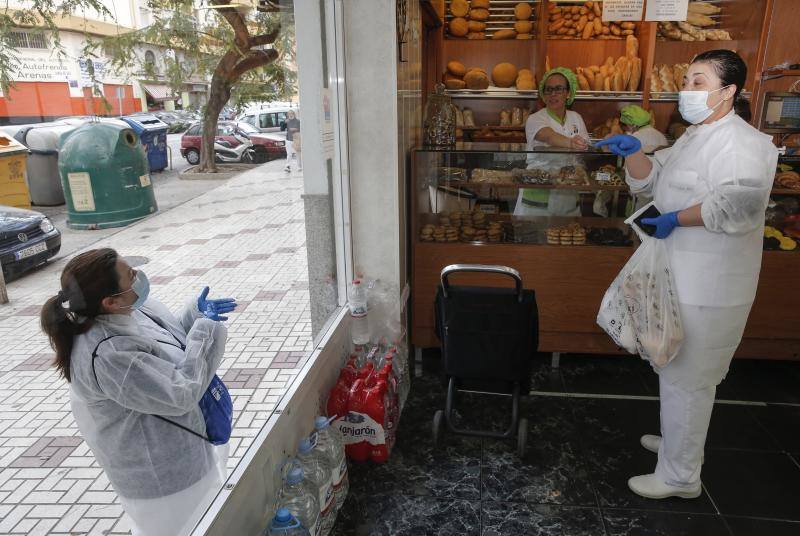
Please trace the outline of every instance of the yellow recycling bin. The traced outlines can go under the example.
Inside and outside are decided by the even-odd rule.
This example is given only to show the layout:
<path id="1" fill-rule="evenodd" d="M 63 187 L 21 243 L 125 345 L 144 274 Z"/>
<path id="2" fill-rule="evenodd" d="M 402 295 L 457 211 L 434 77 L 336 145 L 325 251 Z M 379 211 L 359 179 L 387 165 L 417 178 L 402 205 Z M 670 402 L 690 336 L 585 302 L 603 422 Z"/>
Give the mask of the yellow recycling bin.
<path id="1" fill-rule="evenodd" d="M 26 164 L 28 149 L 23 145 L 10 137 L 0 134 L 0 205 L 12 206 L 19 208 L 30 208 L 31 204 L 29 190 L 26 179 Z"/>

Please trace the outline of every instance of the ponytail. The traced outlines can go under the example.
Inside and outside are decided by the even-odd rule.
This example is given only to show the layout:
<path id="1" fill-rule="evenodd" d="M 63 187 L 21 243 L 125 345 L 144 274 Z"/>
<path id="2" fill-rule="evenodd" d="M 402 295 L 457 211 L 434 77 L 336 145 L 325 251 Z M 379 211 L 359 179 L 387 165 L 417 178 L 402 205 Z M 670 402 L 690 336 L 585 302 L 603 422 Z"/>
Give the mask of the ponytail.
<path id="1" fill-rule="evenodd" d="M 43 305 L 40 316 L 40 325 L 42 330 L 48 337 L 55 354 L 54 365 L 60 375 L 69 382 L 71 378 L 70 368 L 72 350 L 75 336 L 87 332 L 93 325 L 97 316 L 104 313 L 101 302 L 106 297 L 119 292 L 119 279 L 116 267 L 118 255 L 113 249 L 105 248 L 85 252 L 71 259 L 64 269 L 61 276 L 61 290 Z"/>
<path id="2" fill-rule="evenodd" d="M 752 114 L 751 110 L 750 101 L 743 96 L 742 94 L 738 94 L 734 102 L 734 109 L 735 113 L 741 117 L 745 121 L 749 123 L 752 119 Z"/>

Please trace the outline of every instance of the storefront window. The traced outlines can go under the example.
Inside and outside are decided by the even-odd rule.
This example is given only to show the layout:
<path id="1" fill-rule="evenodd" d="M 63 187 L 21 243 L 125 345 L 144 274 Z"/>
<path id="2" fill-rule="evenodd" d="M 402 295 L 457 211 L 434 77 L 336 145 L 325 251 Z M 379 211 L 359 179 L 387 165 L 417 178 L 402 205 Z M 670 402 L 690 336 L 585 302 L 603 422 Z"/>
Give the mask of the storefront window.
<path id="1" fill-rule="evenodd" d="M 121 71 L 111 54 L 80 62 L 88 37 L 65 27 L 59 31 L 66 58 L 59 61 L 47 50 L 36 52 L 45 37 L 29 32 L 12 33 L 11 43 L 25 61 L 9 75 L 15 84 L 0 94 L 0 136 L 21 145 L 14 165 L 28 173 L 13 194 L 0 185 L 0 204 L 20 206 L 47 238 L 37 250 L 20 246 L 1 257 L 10 304 L 0 305 L 1 358 L 10 365 L 1 375 L 21 402 L 19 419 L 0 438 L 23 434 L 32 441 L 5 459 L 9 468 L 38 467 L 42 481 L 56 472 L 91 466 L 111 484 L 102 502 L 118 501 L 118 475 L 103 472 L 102 442 L 90 444 L 70 406 L 70 386 L 52 367 L 54 356 L 46 335 L 38 328 L 41 306 L 63 289 L 60 276 L 70 260 L 92 249 L 111 248 L 149 279 L 149 296 L 177 315 L 186 303 L 193 307 L 206 286 L 209 299 L 235 297 L 238 308 L 227 314 L 225 347 L 216 371 L 233 396 L 234 412 L 226 469 L 233 472 L 288 390 L 299 380 L 311 354 L 334 323 L 346 301 L 345 282 L 352 278 L 347 224 L 346 153 L 340 145 L 344 113 L 338 88 L 344 79 L 329 67 L 337 54 L 332 34 L 320 40 L 330 7 L 327 2 L 314 3 L 313 17 L 299 17 L 292 2 L 269 2 L 270 10 L 239 13 L 254 41 L 253 56 L 269 57 L 258 68 L 230 71 L 233 78 L 218 114 L 209 115 L 219 90 L 212 82 L 212 71 L 196 65 L 190 73 L 191 50 L 179 50 L 170 56 L 164 46 L 138 53 L 142 63 Z M 206 9 L 197 18 L 195 32 L 210 32 L 229 24 L 218 11 Z M 32 443 L 57 441 L 66 450 L 46 463 L 26 450 Z M 218 120 L 211 168 L 204 165 L 203 125 Z M 155 78 L 156 57 L 181 57 L 187 72 L 165 72 Z M 48 406 L 49 418 L 34 430 L 26 424 L 40 405 Z M 207 506 L 224 480 L 220 479 L 193 503 Z M 99 152 L 86 153 L 72 138 L 96 139 Z M 163 5 L 159 17 L 148 17 L 149 29 L 170 15 Z M 203 90 L 203 109 L 189 108 L 199 88 Z M 36 61 L 47 66 L 46 76 L 30 67 Z M 130 318 L 147 324 L 148 319 L 135 311 Z M 92 360 L 90 354 L 74 353 L 74 360 Z M 91 494 L 74 500 L 92 505 Z M 281 28 L 275 40 L 266 37 L 274 28 Z M 218 61 L 226 50 L 214 48 Z M 36 384 L 51 386 L 37 394 Z M 120 511 L 119 523 L 131 523 Z M 117 34 L 92 36 L 100 41 Z M 175 333 L 181 343 L 187 334 Z M 40 151 L 26 154 L 26 146 Z M 168 330 L 181 324 L 167 322 Z"/>

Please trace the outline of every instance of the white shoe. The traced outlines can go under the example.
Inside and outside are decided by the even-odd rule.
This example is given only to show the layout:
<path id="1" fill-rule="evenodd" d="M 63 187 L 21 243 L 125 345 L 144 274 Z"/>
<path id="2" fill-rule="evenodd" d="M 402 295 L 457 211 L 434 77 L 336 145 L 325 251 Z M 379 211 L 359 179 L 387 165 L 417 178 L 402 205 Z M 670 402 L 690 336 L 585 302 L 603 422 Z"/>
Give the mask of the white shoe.
<path id="1" fill-rule="evenodd" d="M 291 172 L 291 168 L 288 166 L 284 168 L 284 171 L 288 173 L 289 172 Z"/>
<path id="2" fill-rule="evenodd" d="M 646 498 L 655 499 L 662 499 L 670 497 L 677 497 L 687 499 L 691 499 L 699 497 L 702 493 L 702 486 L 698 483 L 696 487 L 692 488 L 687 488 L 668 485 L 654 474 L 649 474 L 632 477 L 628 481 L 628 486 L 636 494 Z"/>
<path id="3" fill-rule="evenodd" d="M 640 444 L 647 450 L 656 453 L 658 453 L 661 441 L 661 436 L 648 434 L 646 434 L 640 437 Z M 705 463 L 704 462 L 704 453 L 701 457 L 701 464 Z"/>

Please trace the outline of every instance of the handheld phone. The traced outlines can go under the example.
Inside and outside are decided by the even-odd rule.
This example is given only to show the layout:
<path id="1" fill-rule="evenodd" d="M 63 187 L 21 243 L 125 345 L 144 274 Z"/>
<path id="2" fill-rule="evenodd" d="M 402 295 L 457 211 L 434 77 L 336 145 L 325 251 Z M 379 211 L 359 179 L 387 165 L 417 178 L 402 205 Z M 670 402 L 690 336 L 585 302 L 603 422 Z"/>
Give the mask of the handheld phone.
<path id="1" fill-rule="evenodd" d="M 654 206 L 656 205 L 652 205 L 635 219 L 634 218 L 634 223 L 641 229 L 649 236 L 653 236 L 657 230 L 656 226 L 652 225 L 644 224 L 640 221 L 643 219 L 650 218 L 655 218 L 661 215 L 660 211 Z"/>

